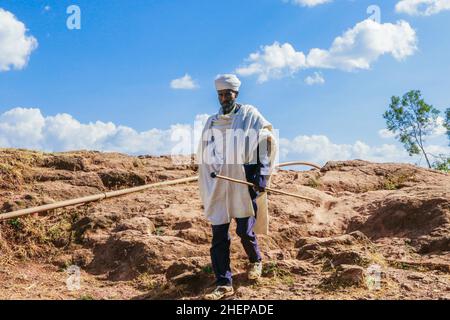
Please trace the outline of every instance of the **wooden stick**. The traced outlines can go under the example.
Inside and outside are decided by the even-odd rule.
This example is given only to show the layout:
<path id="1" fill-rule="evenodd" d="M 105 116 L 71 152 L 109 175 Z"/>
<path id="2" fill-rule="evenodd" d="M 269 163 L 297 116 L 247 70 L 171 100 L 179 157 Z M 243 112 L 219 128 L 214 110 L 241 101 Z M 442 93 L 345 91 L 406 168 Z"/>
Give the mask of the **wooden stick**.
<path id="1" fill-rule="evenodd" d="M 15 211 L 2 214 L 0 214 L 0 221 L 2 220 L 14 218 L 22 216 L 46 211 L 59 208 L 71 206 L 79 204 L 91 202 L 119 196 L 132 193 L 137 192 L 156 187 L 163 186 L 185 183 L 196 181 L 198 180 L 198 176 L 194 176 L 194 177 L 178 179 L 174 180 L 156 183 L 144 185 L 126 189 L 102 193 L 84 197 L 72 199 L 71 200 L 61 201 L 50 204 Z"/>
<path id="2" fill-rule="evenodd" d="M 319 201 L 310 198 L 291 193 L 286 192 L 279 190 L 267 187 L 263 190 L 273 193 L 275 193 L 289 196 L 317 203 Z M 210 173 L 212 178 L 217 178 L 240 184 L 246 185 L 252 187 L 255 185 L 249 182 L 235 179 L 224 176 L 218 175 L 214 173 Z"/>

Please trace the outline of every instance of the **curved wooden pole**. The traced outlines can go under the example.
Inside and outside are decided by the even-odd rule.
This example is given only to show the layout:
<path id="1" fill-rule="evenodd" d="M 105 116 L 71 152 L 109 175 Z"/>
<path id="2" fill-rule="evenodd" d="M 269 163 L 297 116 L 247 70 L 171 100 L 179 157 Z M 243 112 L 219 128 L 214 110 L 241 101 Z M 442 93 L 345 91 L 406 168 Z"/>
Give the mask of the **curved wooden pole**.
<path id="1" fill-rule="evenodd" d="M 299 165 L 309 166 L 319 170 L 322 168 L 318 165 L 313 163 L 308 162 L 292 161 L 294 162 L 289 162 L 281 163 L 275 166 L 275 167 L 279 168 L 283 167 Z"/>

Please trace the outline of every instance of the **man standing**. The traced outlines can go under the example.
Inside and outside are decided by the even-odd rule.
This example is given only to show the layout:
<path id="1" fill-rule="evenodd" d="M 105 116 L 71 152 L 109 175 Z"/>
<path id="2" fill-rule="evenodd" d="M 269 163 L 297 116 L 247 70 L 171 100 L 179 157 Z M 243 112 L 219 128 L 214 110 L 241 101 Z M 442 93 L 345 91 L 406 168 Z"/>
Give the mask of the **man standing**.
<path id="1" fill-rule="evenodd" d="M 229 228 L 231 220 L 235 218 L 237 226 L 236 232 L 239 237 L 250 262 L 248 274 L 249 279 L 257 280 L 261 275 L 262 271 L 261 255 L 255 232 L 260 233 L 267 233 L 267 197 L 264 189 L 269 181 L 275 153 L 275 141 L 272 131 L 272 126 L 252 105 L 242 105 L 236 102 L 238 96 L 241 83 L 235 75 L 225 74 L 217 77 L 215 83 L 221 108 L 218 113 L 210 117 L 205 124 L 198 154 L 199 164 L 199 187 L 204 206 L 205 215 L 212 224 L 212 245 L 210 250 L 212 265 L 216 278 L 216 287 L 213 292 L 205 296 L 205 299 L 217 300 L 232 295 L 234 291 L 232 285 L 232 276 L 230 264 L 230 241 Z M 254 184 L 253 188 L 227 181 L 211 178 L 211 172 L 239 180 L 246 180 Z"/>

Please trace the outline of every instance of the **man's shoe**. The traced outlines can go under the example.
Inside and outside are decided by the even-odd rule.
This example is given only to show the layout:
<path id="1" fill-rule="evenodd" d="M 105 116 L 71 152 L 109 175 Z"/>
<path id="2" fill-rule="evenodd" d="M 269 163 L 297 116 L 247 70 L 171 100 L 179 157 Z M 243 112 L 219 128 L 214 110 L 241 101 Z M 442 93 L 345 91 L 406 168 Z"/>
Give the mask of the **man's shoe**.
<path id="1" fill-rule="evenodd" d="M 234 294 L 234 290 L 232 286 L 217 286 L 214 290 L 214 291 L 210 293 L 205 295 L 204 298 L 206 300 L 219 300 L 228 297 L 232 296 Z"/>
<path id="2" fill-rule="evenodd" d="M 262 274 L 262 262 L 255 262 L 257 263 L 252 263 L 248 272 L 248 279 L 252 280 L 256 280 L 260 278 Z"/>

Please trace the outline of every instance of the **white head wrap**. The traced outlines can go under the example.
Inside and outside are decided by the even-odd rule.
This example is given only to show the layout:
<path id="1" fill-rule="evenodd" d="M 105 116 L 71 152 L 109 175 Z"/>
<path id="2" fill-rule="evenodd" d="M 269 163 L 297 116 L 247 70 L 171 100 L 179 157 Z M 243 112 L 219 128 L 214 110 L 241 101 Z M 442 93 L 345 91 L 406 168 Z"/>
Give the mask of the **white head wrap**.
<path id="1" fill-rule="evenodd" d="M 218 91 L 223 90 L 230 90 L 239 91 L 240 85 L 241 87 L 241 82 L 237 77 L 236 75 L 232 74 L 225 74 L 221 75 L 218 75 L 215 81 L 216 90 Z"/>

